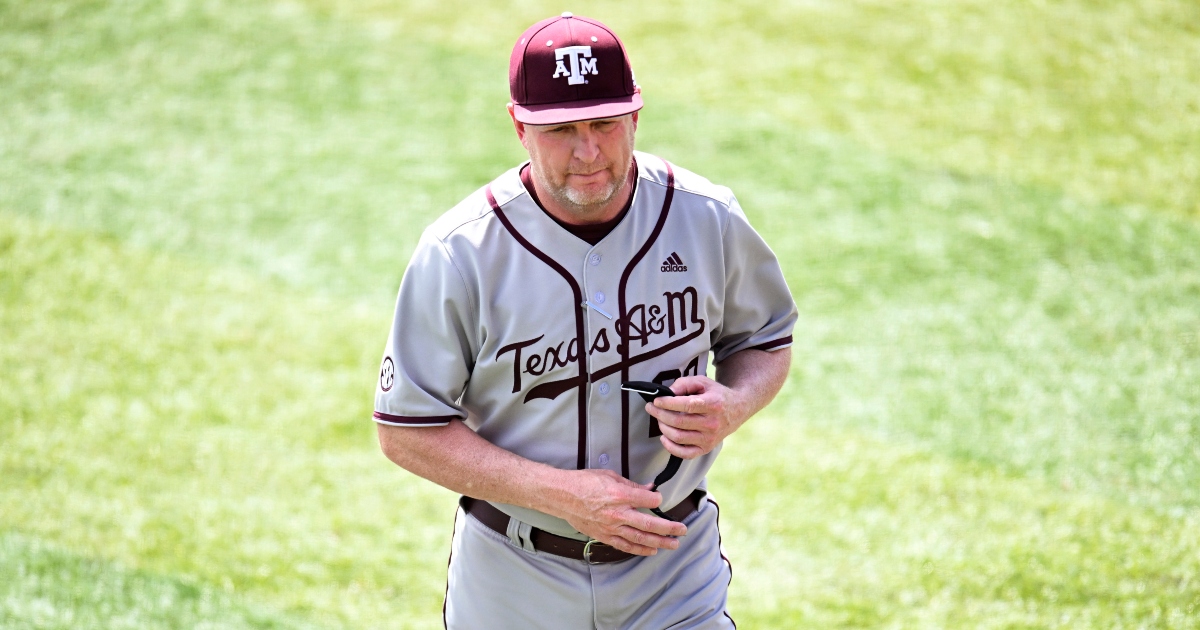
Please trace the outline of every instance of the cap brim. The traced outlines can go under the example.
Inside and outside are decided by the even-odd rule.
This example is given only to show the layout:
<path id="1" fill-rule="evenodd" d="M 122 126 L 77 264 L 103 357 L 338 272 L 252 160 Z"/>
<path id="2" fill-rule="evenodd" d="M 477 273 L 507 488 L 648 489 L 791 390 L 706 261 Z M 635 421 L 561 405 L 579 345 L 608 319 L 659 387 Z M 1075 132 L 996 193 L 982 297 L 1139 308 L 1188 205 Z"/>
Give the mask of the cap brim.
<path id="1" fill-rule="evenodd" d="M 599 99 L 535 105 L 514 105 L 514 115 L 519 122 L 536 125 L 562 124 L 587 120 L 618 117 L 640 110 L 643 104 L 640 94 L 636 93 L 627 97 Z"/>

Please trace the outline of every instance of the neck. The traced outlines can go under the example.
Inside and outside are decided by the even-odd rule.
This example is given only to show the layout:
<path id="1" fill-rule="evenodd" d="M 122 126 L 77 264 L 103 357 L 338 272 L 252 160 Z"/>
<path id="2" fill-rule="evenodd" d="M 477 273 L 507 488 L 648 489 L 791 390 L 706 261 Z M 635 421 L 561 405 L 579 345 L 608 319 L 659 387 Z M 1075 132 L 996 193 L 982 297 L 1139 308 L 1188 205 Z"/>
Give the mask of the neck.
<path id="1" fill-rule="evenodd" d="M 530 179 L 535 190 L 535 194 L 545 210 L 555 218 L 565 223 L 573 225 L 584 225 L 602 223 L 616 218 L 627 204 L 632 193 L 636 167 L 636 163 L 631 163 L 630 170 L 617 192 L 607 201 L 600 204 L 581 206 L 556 198 L 541 181 L 541 177 L 531 163 Z"/>

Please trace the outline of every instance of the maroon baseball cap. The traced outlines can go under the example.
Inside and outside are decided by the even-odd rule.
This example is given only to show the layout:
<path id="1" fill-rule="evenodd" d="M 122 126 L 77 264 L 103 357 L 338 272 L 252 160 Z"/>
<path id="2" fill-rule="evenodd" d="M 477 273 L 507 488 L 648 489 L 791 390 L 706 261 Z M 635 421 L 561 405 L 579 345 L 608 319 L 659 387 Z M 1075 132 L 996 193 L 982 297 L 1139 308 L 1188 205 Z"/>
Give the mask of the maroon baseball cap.
<path id="1" fill-rule="evenodd" d="M 636 93 L 632 69 L 621 41 L 611 30 L 598 21 L 565 12 L 561 16 L 541 21 L 528 28 L 516 43 L 510 58 L 510 93 L 517 121 L 535 125 L 556 124 L 621 116 L 641 109 L 643 104 L 640 95 Z"/>

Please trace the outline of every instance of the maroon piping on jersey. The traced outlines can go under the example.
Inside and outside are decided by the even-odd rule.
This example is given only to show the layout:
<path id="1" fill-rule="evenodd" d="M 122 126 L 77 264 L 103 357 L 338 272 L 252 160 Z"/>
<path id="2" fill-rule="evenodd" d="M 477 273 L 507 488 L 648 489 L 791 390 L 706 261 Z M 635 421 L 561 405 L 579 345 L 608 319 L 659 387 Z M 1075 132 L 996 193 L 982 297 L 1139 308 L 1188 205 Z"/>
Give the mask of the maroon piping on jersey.
<path id="1" fill-rule="evenodd" d="M 628 177 L 632 190 L 625 204 L 616 217 L 600 224 L 574 225 L 563 221 L 547 211 L 537 195 L 531 176 L 531 166 L 527 164 L 519 170 L 519 178 L 531 198 L 544 213 L 561 227 L 575 236 L 593 246 L 597 244 L 613 230 L 621 222 L 631 209 L 637 186 L 637 163 L 635 157 Z"/>
<path id="2" fill-rule="evenodd" d="M 627 284 L 632 271 L 647 253 L 660 234 L 670 210 L 675 188 L 673 171 L 670 164 L 664 160 L 667 171 L 667 179 L 665 197 L 660 215 L 651 235 L 627 265 L 620 279 L 618 294 L 619 306 L 619 321 L 627 322 L 626 300 L 625 296 Z M 629 479 L 629 425 L 630 419 L 629 392 L 622 388 L 621 395 L 622 419 L 621 423 L 622 431 L 621 458 L 622 476 Z M 621 382 L 629 381 L 629 340 L 622 335 L 618 345 L 621 358 Z"/>
<path id="3" fill-rule="evenodd" d="M 520 234 L 505 215 L 488 186 L 485 193 L 488 201 L 497 217 L 516 241 L 532 254 L 554 270 L 567 281 L 573 291 L 576 333 L 576 338 L 580 348 L 578 362 L 578 432 L 577 469 L 586 469 L 587 415 L 586 387 L 587 383 L 587 353 L 583 350 L 586 337 L 583 319 L 583 306 L 584 302 L 581 289 L 573 276 L 564 268 L 549 256 L 538 249 Z"/>
<path id="4" fill-rule="evenodd" d="M 447 610 L 448 604 L 449 578 L 449 574 L 450 566 L 453 560 L 454 536 L 452 533 L 451 544 L 451 550 L 447 562 L 447 583 L 444 595 L 442 611 L 443 623 L 444 629 L 448 630 Z M 459 517 L 460 511 L 456 506 L 454 522 L 453 532 L 457 532 L 457 521 Z M 462 518 L 466 518 L 465 513 Z"/>
<path id="5" fill-rule="evenodd" d="M 778 339 L 769 341 L 746 349 L 750 349 L 768 351 L 775 348 L 793 343 L 793 335 L 788 335 L 788 336 Z"/>
<path id="6" fill-rule="evenodd" d="M 374 419 L 390 423 L 404 425 L 430 425 L 445 424 L 457 419 L 462 420 L 461 416 L 452 415 L 442 416 L 398 416 L 376 411 L 372 414 Z"/>
<path id="7" fill-rule="evenodd" d="M 724 552 L 719 520 L 720 516 L 720 506 L 710 495 L 705 498 L 717 508 L 716 522 L 716 526 L 718 534 L 718 550 L 722 559 L 726 564 L 730 572 L 730 578 L 727 584 L 727 588 L 732 582 L 732 564 Z M 730 621 L 736 630 L 737 626 L 727 609 L 722 612 Z"/>

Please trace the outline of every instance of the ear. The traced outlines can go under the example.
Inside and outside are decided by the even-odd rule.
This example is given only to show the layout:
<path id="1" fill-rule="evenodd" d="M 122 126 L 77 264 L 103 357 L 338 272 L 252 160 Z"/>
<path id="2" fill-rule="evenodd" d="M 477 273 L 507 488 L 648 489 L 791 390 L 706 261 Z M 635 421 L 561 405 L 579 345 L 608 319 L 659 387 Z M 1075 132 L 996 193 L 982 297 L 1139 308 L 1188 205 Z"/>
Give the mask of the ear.
<path id="1" fill-rule="evenodd" d="M 526 129 L 525 124 L 516 119 L 515 114 L 515 108 L 514 104 L 510 102 L 507 106 L 507 109 L 513 124 L 517 135 L 522 145 L 526 147 L 525 140 Z"/>

